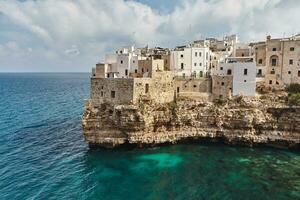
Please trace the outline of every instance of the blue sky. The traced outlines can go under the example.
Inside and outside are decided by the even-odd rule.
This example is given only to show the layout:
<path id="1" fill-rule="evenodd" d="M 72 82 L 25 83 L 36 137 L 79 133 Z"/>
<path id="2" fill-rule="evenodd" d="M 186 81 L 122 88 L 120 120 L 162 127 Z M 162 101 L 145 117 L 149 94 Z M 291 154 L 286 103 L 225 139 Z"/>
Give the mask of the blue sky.
<path id="1" fill-rule="evenodd" d="M 237 33 L 241 41 L 249 41 L 264 40 L 267 34 L 277 37 L 292 35 L 300 32 L 300 0 L 294 0 L 157 0 L 41 0 L 0 0 L 0 72 L 88 72 L 97 62 L 102 61 L 105 53 L 112 52 L 116 47 L 132 45 L 141 46 L 146 45 L 172 47 L 197 39 L 208 37 L 222 37 L 227 34 Z"/>

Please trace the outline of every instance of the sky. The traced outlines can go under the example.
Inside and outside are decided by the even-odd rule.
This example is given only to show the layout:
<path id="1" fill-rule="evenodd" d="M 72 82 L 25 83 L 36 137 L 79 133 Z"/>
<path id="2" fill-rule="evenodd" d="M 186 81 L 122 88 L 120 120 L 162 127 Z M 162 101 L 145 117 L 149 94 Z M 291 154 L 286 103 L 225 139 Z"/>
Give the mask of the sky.
<path id="1" fill-rule="evenodd" d="M 98 62 L 102 61 L 106 53 L 114 52 L 117 47 L 136 45 L 136 47 L 151 46 L 173 47 L 187 43 L 191 41 L 208 37 L 215 37 L 220 38 L 229 34 L 238 34 L 240 40 L 244 42 L 259 41 L 264 40 L 268 34 L 277 37 L 289 36 L 300 32 L 300 0 L 134 0 L 0 0 L 0 72 L 88 72 Z"/>

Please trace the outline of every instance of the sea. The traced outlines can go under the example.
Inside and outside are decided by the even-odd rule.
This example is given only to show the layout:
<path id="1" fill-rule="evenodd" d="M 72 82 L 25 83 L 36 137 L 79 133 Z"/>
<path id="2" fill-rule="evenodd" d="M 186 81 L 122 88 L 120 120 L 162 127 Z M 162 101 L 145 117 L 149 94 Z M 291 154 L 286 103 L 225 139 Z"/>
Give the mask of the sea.
<path id="1" fill-rule="evenodd" d="M 81 116 L 83 112 L 84 101 L 89 98 L 90 90 L 90 81 L 88 73 L 0 73 L 0 200 L 47 199 L 68 199 L 133 200 L 137 199 L 150 200 L 166 199 L 177 200 L 185 200 L 190 199 L 201 200 L 238 199 L 269 200 L 300 199 L 300 152 L 268 148 L 233 147 L 220 144 L 211 144 L 205 143 L 172 145 L 153 148 L 137 149 L 90 149 L 84 140 L 81 123 Z"/>

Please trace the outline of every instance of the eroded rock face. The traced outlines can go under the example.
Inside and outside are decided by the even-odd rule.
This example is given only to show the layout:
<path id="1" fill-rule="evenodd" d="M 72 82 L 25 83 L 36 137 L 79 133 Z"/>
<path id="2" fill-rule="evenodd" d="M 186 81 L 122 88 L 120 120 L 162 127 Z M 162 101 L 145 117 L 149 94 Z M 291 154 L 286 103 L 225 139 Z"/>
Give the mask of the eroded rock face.
<path id="1" fill-rule="evenodd" d="M 114 147 L 126 144 L 136 144 L 140 146 L 152 145 L 166 143 L 175 143 L 189 139 L 208 139 L 216 141 L 220 141 L 231 144 L 248 145 L 262 144 L 290 148 L 300 148 L 300 108 L 292 108 L 286 107 L 284 101 L 271 99 L 248 99 L 239 97 L 224 103 L 220 104 L 205 102 L 200 102 L 188 100 L 181 100 L 176 103 L 160 104 L 155 104 L 150 102 L 137 105 L 117 105 L 88 103 L 83 117 L 83 126 L 85 139 L 90 144 L 105 147 Z"/>

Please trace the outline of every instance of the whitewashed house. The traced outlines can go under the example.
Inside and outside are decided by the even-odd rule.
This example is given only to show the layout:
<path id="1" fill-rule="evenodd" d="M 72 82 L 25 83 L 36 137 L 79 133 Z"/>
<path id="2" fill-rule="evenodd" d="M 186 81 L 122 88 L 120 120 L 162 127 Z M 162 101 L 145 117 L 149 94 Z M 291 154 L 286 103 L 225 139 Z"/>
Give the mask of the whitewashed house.
<path id="1" fill-rule="evenodd" d="M 255 96 L 256 84 L 256 64 L 253 57 L 230 57 L 226 58 L 225 62 L 219 63 L 217 70 L 214 71 L 212 75 L 215 88 L 215 95 L 220 96 L 226 97 L 228 92 L 233 96 L 238 95 L 251 96 Z M 226 91 L 226 94 L 219 94 L 218 95 L 219 91 Z M 227 81 L 227 83 L 224 83 L 223 79 Z M 227 88 L 221 89 L 224 87 L 229 87 Z"/>
<path id="2" fill-rule="evenodd" d="M 138 56 L 135 52 L 134 46 L 129 48 L 124 48 L 118 49 L 115 53 L 111 54 L 107 54 L 105 57 L 105 63 L 110 64 L 111 66 L 110 72 L 115 74 L 119 78 L 128 78 L 130 73 L 137 73 L 138 69 L 138 65 L 139 55 Z"/>
<path id="3" fill-rule="evenodd" d="M 190 77 L 206 77 L 208 74 L 210 59 L 210 55 L 211 53 L 208 47 L 177 47 L 177 48 L 171 51 L 171 70 L 175 72 L 177 76 Z"/>

